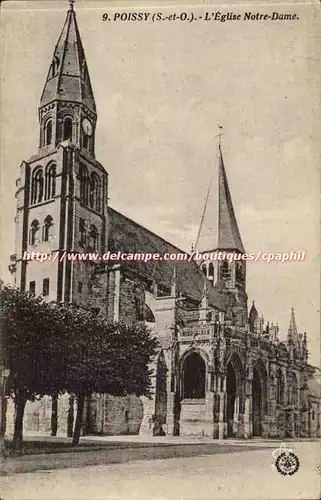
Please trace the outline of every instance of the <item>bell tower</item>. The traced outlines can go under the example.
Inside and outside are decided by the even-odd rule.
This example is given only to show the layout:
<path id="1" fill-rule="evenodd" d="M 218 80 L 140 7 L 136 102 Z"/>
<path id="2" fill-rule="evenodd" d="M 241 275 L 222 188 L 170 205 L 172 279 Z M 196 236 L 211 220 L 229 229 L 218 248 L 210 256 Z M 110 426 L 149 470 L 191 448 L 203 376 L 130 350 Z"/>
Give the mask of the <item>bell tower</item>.
<path id="1" fill-rule="evenodd" d="M 57 147 L 57 145 L 66 140 L 70 140 L 76 146 L 88 154 L 95 156 L 95 133 L 97 117 L 95 102 L 84 51 L 76 19 L 76 14 L 73 7 L 73 1 L 70 5 L 61 34 L 55 47 L 40 102 L 39 111 L 40 135 L 39 146 L 41 150 L 49 151 Z"/>
<path id="2" fill-rule="evenodd" d="M 235 214 L 229 187 L 222 152 L 221 145 L 219 142 L 218 153 L 218 232 L 217 239 L 212 248 L 206 250 L 201 252 L 204 257 L 202 261 L 201 267 L 204 273 L 214 286 L 219 287 L 226 299 L 227 313 L 227 318 L 234 324 L 244 326 L 247 321 L 246 267 L 246 262 L 241 258 L 245 251 L 240 234 Z M 211 255 L 216 254 L 216 258 L 212 258 Z"/>
<path id="3" fill-rule="evenodd" d="M 70 1 L 65 21 L 51 59 L 38 110 L 40 130 L 38 151 L 21 165 L 21 173 L 17 183 L 16 241 L 15 264 L 10 266 L 15 274 L 15 282 L 21 289 L 44 295 L 53 300 L 72 302 L 100 307 L 99 299 L 95 300 L 91 284 L 93 265 L 69 258 L 72 253 L 105 252 L 107 243 L 107 223 L 108 175 L 105 169 L 95 158 L 95 136 L 97 117 L 96 107 L 85 55 L 77 23 L 74 1 Z M 104 293 L 100 286 L 100 300 L 104 302 Z"/>

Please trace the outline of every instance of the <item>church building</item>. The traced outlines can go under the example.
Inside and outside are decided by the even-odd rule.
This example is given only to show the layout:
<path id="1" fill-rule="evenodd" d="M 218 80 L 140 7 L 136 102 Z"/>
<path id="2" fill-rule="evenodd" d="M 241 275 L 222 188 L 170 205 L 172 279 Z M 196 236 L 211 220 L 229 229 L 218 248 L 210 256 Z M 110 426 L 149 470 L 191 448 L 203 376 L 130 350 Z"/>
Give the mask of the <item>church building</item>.
<path id="1" fill-rule="evenodd" d="M 298 331 L 294 310 L 289 311 L 289 327 L 286 340 L 279 340 L 278 326 L 265 322 L 253 303 L 249 309 L 246 288 L 246 261 L 241 259 L 245 251 L 233 206 L 222 150 L 219 145 L 218 184 L 219 190 L 218 240 L 205 252 L 202 261 L 181 261 L 90 263 L 59 258 L 67 253 L 98 252 L 185 253 L 174 245 L 109 206 L 108 173 L 95 156 L 97 111 L 86 60 L 72 1 L 62 31 L 55 47 L 39 105 L 39 146 L 34 155 L 22 163 L 16 191 L 16 231 L 15 252 L 11 257 L 10 269 L 19 288 L 52 300 L 70 302 L 87 307 L 113 321 L 145 321 L 158 341 L 161 348 L 153 364 L 153 399 L 130 396 L 118 398 L 107 395 L 93 395 L 86 403 L 83 432 L 110 434 L 190 435 L 207 436 L 217 439 L 232 437 L 299 437 L 320 436 L 320 388 L 313 377 L 314 368 L 308 364 L 307 335 Z M 26 404 L 25 431 L 51 432 L 52 411 L 58 412 L 58 433 L 70 432 L 76 409 L 71 395 L 62 395 L 57 402 L 48 396 L 37 402 Z M 58 256 L 41 262 L 23 258 L 30 252 L 40 252 Z M 232 261 L 207 259 L 208 254 L 216 251 L 227 252 L 234 256 Z"/>

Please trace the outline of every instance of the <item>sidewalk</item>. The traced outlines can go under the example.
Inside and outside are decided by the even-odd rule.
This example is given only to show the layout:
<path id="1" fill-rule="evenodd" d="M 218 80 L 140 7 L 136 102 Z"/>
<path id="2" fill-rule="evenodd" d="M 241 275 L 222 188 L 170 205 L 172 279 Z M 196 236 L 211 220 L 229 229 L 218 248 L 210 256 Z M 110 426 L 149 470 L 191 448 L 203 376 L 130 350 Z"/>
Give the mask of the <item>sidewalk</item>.
<path id="1" fill-rule="evenodd" d="M 160 437 L 144 436 L 82 436 L 79 445 L 74 448 L 71 444 L 71 439 L 62 436 L 54 437 L 46 435 L 34 435 L 28 434 L 24 439 L 25 446 L 23 455 L 6 458 L 1 472 L 6 475 L 44 470 L 85 467 L 91 465 L 104 465 L 141 460 L 168 459 L 172 458 L 234 453 L 263 450 L 267 448 L 278 448 L 282 442 L 286 442 L 287 447 L 292 448 L 299 441 L 287 440 L 283 441 L 279 440 L 274 441 L 261 439 L 239 440 L 214 440 L 210 438 L 186 436 L 175 437 L 169 436 Z"/>
<path id="2" fill-rule="evenodd" d="M 234 438 L 222 439 L 214 439 L 209 437 L 191 436 L 161 436 L 139 435 L 94 435 L 80 436 L 79 446 L 71 447 L 72 439 L 63 435 L 59 435 L 54 437 L 44 433 L 29 433 L 24 433 L 24 442 L 27 448 L 28 443 L 32 442 L 41 444 L 40 453 L 42 448 L 44 449 L 43 453 L 59 451 L 82 451 L 105 448 L 143 448 L 147 447 L 207 444 L 234 446 L 259 447 L 277 447 L 282 443 L 286 443 L 289 447 L 292 443 L 305 442 L 319 442 L 319 439 L 305 438 L 294 438 L 274 439 L 260 438 L 238 439 Z M 49 449 L 51 444 L 57 444 L 56 449 Z M 11 440 L 13 436 L 6 436 L 6 440 Z M 45 443 L 48 443 L 48 448 L 46 449 Z M 39 448 L 35 445 L 35 449 Z"/>
<path id="3" fill-rule="evenodd" d="M 79 446 L 85 446 L 92 445 L 136 447 L 155 446 L 161 445 L 166 446 L 175 445 L 198 444 L 204 444 L 209 443 L 223 445 L 248 446 L 254 446 L 276 447 L 282 443 L 286 443 L 290 446 L 291 443 L 304 442 L 319 442 L 318 438 L 284 438 L 272 439 L 258 437 L 246 439 L 226 438 L 228 439 L 214 439 L 210 437 L 192 436 L 174 436 L 128 435 L 89 435 L 80 437 Z M 72 439 L 61 435 L 54 437 L 38 433 L 34 434 L 30 433 L 25 433 L 24 440 L 56 442 L 65 443 L 70 443 Z"/>

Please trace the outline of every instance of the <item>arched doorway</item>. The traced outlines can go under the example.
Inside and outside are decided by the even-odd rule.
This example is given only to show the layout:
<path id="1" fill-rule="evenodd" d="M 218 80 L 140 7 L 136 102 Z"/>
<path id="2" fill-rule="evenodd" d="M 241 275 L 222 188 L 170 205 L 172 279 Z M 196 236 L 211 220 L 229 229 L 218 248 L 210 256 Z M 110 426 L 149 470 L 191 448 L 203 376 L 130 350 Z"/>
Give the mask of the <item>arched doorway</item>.
<path id="1" fill-rule="evenodd" d="M 244 387 L 243 383 L 244 379 L 243 366 L 242 362 L 238 355 L 234 353 L 229 360 L 226 367 L 226 391 L 227 395 L 226 406 L 226 417 L 227 427 L 226 431 L 227 437 L 237 437 L 239 430 L 239 416 L 243 411 L 244 399 L 243 395 Z"/>
<path id="2" fill-rule="evenodd" d="M 258 370 L 255 366 L 253 370 L 252 393 L 252 432 L 253 436 L 262 436 L 262 430 L 263 408 L 263 395 L 261 378 Z"/>
<path id="3" fill-rule="evenodd" d="M 227 393 L 227 436 L 230 437 L 235 436 L 236 432 L 235 433 L 234 423 L 235 411 L 236 389 L 237 385 L 236 378 L 236 374 L 232 363 L 229 363 L 227 367 L 226 391 Z"/>
<path id="4" fill-rule="evenodd" d="M 187 356 L 184 362 L 183 369 L 183 399 L 201 399 L 205 398 L 205 385 L 206 369 L 205 362 L 201 355 L 196 352 L 193 352 Z"/>

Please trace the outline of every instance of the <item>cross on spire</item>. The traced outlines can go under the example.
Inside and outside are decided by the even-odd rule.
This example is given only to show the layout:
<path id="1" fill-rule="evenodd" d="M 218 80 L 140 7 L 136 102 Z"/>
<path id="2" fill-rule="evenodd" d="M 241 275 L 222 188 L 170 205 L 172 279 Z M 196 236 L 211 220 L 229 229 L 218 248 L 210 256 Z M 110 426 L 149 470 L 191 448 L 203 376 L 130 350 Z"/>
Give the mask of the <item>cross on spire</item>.
<path id="1" fill-rule="evenodd" d="M 219 125 L 218 126 L 218 131 L 217 138 L 218 136 L 219 148 L 221 145 L 221 137 L 225 134 L 221 131 L 223 130 L 223 126 Z"/>
<path id="2" fill-rule="evenodd" d="M 41 99 L 40 106 L 42 108 L 55 100 L 62 102 L 75 102 L 80 103 L 96 115 L 96 108 L 92 89 L 85 56 L 74 9 L 74 0 L 68 0 L 69 4 L 69 8 L 66 14 L 66 19 L 54 51 Z"/>

